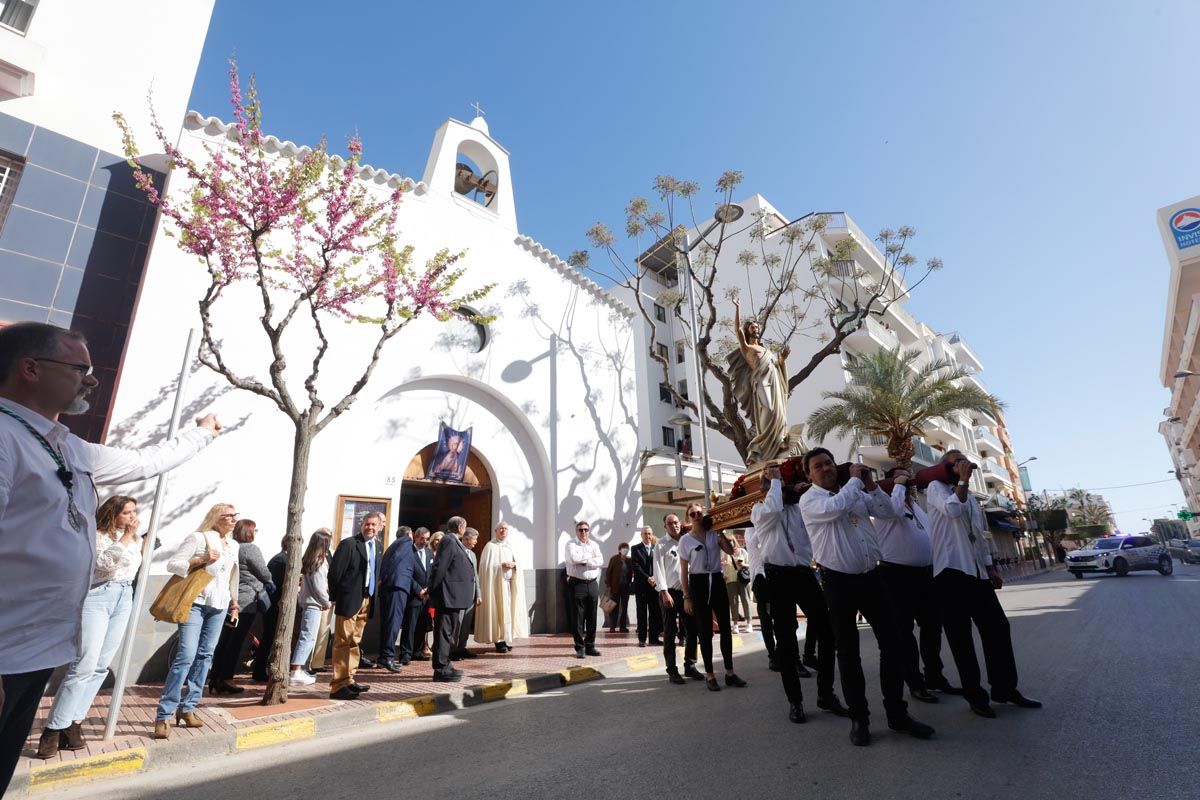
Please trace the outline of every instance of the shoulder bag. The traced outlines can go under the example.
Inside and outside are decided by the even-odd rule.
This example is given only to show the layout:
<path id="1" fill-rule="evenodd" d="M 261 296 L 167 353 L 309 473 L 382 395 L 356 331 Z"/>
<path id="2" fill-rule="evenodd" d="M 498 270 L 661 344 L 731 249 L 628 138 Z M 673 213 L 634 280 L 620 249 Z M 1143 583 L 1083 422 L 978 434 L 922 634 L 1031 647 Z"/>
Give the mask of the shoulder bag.
<path id="1" fill-rule="evenodd" d="M 204 565 L 192 569 L 185 578 L 174 574 L 163 587 L 149 608 L 150 615 L 160 621 L 180 624 L 186 621 L 190 613 L 191 606 L 213 578 Z M 207 548 L 207 537 L 204 542 Z"/>

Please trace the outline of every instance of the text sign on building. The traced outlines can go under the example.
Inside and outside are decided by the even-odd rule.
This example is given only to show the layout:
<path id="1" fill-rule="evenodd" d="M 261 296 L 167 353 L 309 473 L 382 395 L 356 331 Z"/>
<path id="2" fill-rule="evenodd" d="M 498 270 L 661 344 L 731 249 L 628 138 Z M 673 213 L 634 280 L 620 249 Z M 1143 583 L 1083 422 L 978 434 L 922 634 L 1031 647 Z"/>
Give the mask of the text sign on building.
<path id="1" fill-rule="evenodd" d="M 1194 208 L 1186 208 L 1174 212 L 1169 221 L 1169 226 L 1179 249 L 1183 250 L 1200 244 L 1200 209 Z"/>

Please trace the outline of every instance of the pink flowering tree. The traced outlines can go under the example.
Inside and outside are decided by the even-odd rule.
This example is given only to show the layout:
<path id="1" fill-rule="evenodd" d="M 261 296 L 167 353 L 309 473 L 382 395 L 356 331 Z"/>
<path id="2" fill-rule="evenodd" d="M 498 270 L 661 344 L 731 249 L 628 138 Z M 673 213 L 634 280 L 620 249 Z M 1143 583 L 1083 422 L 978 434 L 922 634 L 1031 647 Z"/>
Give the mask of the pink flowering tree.
<path id="1" fill-rule="evenodd" d="M 291 158 L 270 152 L 261 125 L 261 106 L 252 82 L 243 96 L 236 63 L 230 62 L 230 90 L 235 126 L 225 147 L 207 147 L 207 160 L 195 161 L 171 142 L 151 108 L 152 127 L 171 167 L 186 176 L 187 191 L 164 196 L 142 166 L 130 127 L 120 113 L 114 117 L 124 133 L 125 149 L 139 186 L 171 224 L 167 229 L 183 250 L 196 256 L 207 271 L 208 285 L 198 303 L 201 326 L 198 360 L 236 388 L 268 399 L 294 424 L 293 463 L 286 520 L 287 564 L 283 586 L 294 587 L 299 584 L 303 536 L 301 530 L 310 454 L 315 437 L 350 408 L 371 377 L 386 344 L 417 317 L 425 313 L 444 321 L 484 296 L 491 287 L 456 294 L 454 288 L 464 270 L 457 264 L 461 256 L 443 249 L 419 267 L 412 266 L 412 246 L 401 246 L 396 224 L 403 191 L 399 186 L 384 198 L 373 193 L 360 180 L 362 145 L 357 136 L 349 140 L 347 157 L 329 155 L 324 142 Z M 261 301 L 257 318 L 271 355 L 258 376 L 243 374 L 230 366 L 214 311 L 243 285 Z M 318 389 L 322 366 L 330 355 L 329 326 L 342 321 L 372 328 L 373 344 L 359 352 L 337 353 L 339 367 L 361 357 L 355 379 L 329 404 Z M 290 669 L 290 648 L 297 592 L 281 591 L 278 623 L 264 705 L 286 702 Z M 299 359 L 298 342 L 311 343 L 311 354 Z M 298 364 L 304 376 L 291 373 Z"/>

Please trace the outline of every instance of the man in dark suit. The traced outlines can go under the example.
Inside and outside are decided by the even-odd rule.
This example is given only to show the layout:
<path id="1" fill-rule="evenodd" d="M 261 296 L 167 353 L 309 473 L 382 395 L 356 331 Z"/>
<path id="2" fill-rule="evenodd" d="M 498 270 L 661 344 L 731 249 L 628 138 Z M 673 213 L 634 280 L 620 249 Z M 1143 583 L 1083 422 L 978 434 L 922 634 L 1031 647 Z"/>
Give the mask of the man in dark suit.
<path id="1" fill-rule="evenodd" d="M 380 634 L 379 666 L 393 673 L 399 672 L 400 666 L 396 661 L 396 641 L 400 634 L 408 602 L 408 595 L 411 587 L 414 558 L 411 527 L 401 525 L 397 528 L 396 539 L 383 554 L 379 580 Z"/>
<path id="2" fill-rule="evenodd" d="M 408 599 L 400 645 L 400 666 L 406 666 L 413 660 L 429 660 L 428 656 L 422 653 L 422 644 L 425 633 L 429 630 L 428 601 L 428 588 L 433 562 L 433 552 L 428 546 L 430 535 L 428 528 L 420 527 L 414 532 L 412 542 L 413 560 Z"/>
<path id="3" fill-rule="evenodd" d="M 340 543 L 331 561 L 328 576 L 329 593 L 334 606 L 335 620 L 335 636 L 333 652 L 333 677 L 330 694 L 331 698 L 345 700 L 357 698 L 359 694 L 368 690 L 369 686 L 356 683 L 354 677 L 359 665 L 361 640 L 366 622 L 373 612 L 373 602 L 379 582 L 380 558 L 378 535 L 387 523 L 382 514 L 373 512 L 364 517 L 357 535 Z"/>
<path id="4" fill-rule="evenodd" d="M 633 586 L 636 600 L 638 646 L 646 646 L 648 633 L 650 646 L 659 646 L 662 627 L 661 611 L 653 571 L 654 536 L 651 526 L 644 526 L 641 532 L 642 542 L 631 547 L 631 558 L 634 569 L 634 582 Z"/>
<path id="5" fill-rule="evenodd" d="M 475 574 L 466 549 L 461 540 L 466 528 L 466 520 L 456 515 L 447 522 L 447 534 L 440 543 L 436 561 L 427 591 L 430 601 L 436 611 L 433 652 L 434 681 L 454 681 L 460 679 L 463 673 L 451 666 L 450 658 L 454 645 L 455 628 L 463 611 L 475 603 Z"/>

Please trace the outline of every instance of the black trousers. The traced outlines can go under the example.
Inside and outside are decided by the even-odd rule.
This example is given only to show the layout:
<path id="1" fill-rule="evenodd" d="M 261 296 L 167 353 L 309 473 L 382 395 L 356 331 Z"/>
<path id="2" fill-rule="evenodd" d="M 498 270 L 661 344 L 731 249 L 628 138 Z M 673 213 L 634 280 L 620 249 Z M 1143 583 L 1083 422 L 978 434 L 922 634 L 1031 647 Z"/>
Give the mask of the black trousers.
<path id="1" fill-rule="evenodd" d="M 774 660 L 776 652 L 776 643 L 774 633 L 774 627 L 771 619 L 770 602 L 766 576 L 762 574 L 754 575 L 751 591 L 755 601 L 755 610 L 760 622 L 760 630 L 766 649 L 769 660 Z"/>
<path id="2" fill-rule="evenodd" d="M 650 640 L 656 640 L 661 636 L 662 628 L 662 619 L 659 595 L 657 591 L 649 587 L 637 589 L 636 596 L 637 635 L 639 642 L 647 641 L 647 635 Z"/>
<path id="3" fill-rule="evenodd" d="M 599 593 L 596 579 L 586 581 L 568 577 L 567 582 L 571 595 L 573 612 L 572 617 L 572 630 L 575 650 L 581 651 L 588 647 L 594 647 L 597 621 L 597 608 Z"/>
<path id="4" fill-rule="evenodd" d="M 707 673 L 713 673 L 712 620 L 715 615 L 720 637 L 719 644 L 726 672 L 733 672 L 732 641 L 732 631 L 728 596 L 722 573 L 701 573 L 689 575 L 689 591 L 692 603 L 699 647 Z"/>
<path id="5" fill-rule="evenodd" d="M 775 657 L 789 704 L 801 704 L 803 697 L 797 667 L 799 660 L 799 650 L 797 638 L 797 606 L 806 616 L 806 638 L 818 642 L 817 690 L 820 698 L 833 696 L 835 658 L 834 637 L 821 588 L 811 568 L 806 566 L 782 567 L 767 564 L 765 568 L 773 628 L 776 634 Z"/>
<path id="6" fill-rule="evenodd" d="M 236 674 L 239 660 L 248 632 L 258 615 L 254 613 L 240 615 L 237 627 L 232 628 L 227 625 L 223 626 L 213 658 L 209 676 L 209 685 L 215 685 L 219 681 L 230 681 Z"/>
<path id="7" fill-rule="evenodd" d="M 475 625 L 476 607 L 472 606 L 461 613 L 455 632 L 455 642 L 454 653 L 456 654 L 468 649 L 467 647 L 469 639 L 473 634 Z"/>
<path id="8" fill-rule="evenodd" d="M 408 604 L 408 589 L 395 590 L 389 589 L 381 589 L 378 594 L 380 613 L 380 633 L 379 656 L 382 661 L 394 661 L 396 657 L 396 642 L 402 631 Z"/>
<path id="9" fill-rule="evenodd" d="M 903 660 L 905 681 L 911 690 L 923 689 L 930 685 L 941 684 L 944 680 L 944 666 L 941 656 L 941 613 L 934 585 L 932 566 L 920 567 L 881 562 L 879 569 L 892 610 Z M 919 644 L 914 632 L 914 625 L 918 626 L 920 635 Z M 921 661 L 925 666 L 922 674 Z"/>
<path id="10" fill-rule="evenodd" d="M 454 650 L 456 629 L 463 613 L 463 609 L 449 609 L 437 608 L 434 624 L 434 637 L 432 651 L 432 664 L 434 672 L 445 672 L 451 669 L 450 657 Z"/>
<path id="11" fill-rule="evenodd" d="M 276 633 L 279 620 L 277 604 L 273 603 L 270 609 L 261 615 L 263 619 L 261 637 L 252 662 L 252 675 L 255 680 L 266 680 L 267 672 L 271 651 L 276 637 Z M 290 661 L 290 652 L 287 659 Z M 287 646 L 290 648 L 290 642 Z"/>
<path id="12" fill-rule="evenodd" d="M 981 676 L 971 628 L 972 622 L 978 628 L 986 665 L 989 684 L 993 693 L 1003 694 L 1016 690 L 1018 679 L 1008 620 L 989 580 L 980 578 L 952 569 L 945 569 L 933 579 L 941 606 L 943 626 L 963 688 L 964 698 L 971 703 L 987 702 L 988 694 L 981 686 Z"/>
<path id="13" fill-rule="evenodd" d="M 668 675 L 677 671 L 677 635 L 681 630 L 685 633 L 684 668 L 695 666 L 697 654 L 697 635 L 695 619 L 684 611 L 684 597 L 681 589 L 668 589 L 673 605 L 669 607 L 662 603 L 660 594 L 660 606 L 664 622 L 663 645 L 663 653 Z"/>
<path id="14" fill-rule="evenodd" d="M 428 606 L 426 602 L 417 599 L 413 599 L 408 602 L 404 612 L 404 618 L 400 642 L 400 655 L 402 660 L 406 658 L 411 659 L 415 652 L 420 652 L 423 645 L 419 643 L 427 630 L 428 614 Z"/>
<path id="15" fill-rule="evenodd" d="M 4 795 L 20 758 L 46 686 L 54 669 L 44 669 L 31 672 L 12 674 L 2 676 L 4 695 L 3 706 L 0 710 L 0 796 Z"/>
<path id="16" fill-rule="evenodd" d="M 843 573 L 821 567 L 823 589 L 835 641 L 843 696 L 852 718 L 866 721 L 869 717 L 869 709 L 865 693 L 865 679 L 861 664 L 857 616 L 860 612 L 871 627 L 880 650 L 880 680 L 884 706 L 889 719 L 903 719 L 907 714 L 907 704 L 903 698 L 904 683 L 902 661 L 895 633 L 895 626 L 888 608 L 882 581 L 877 568 L 862 574 Z"/>

